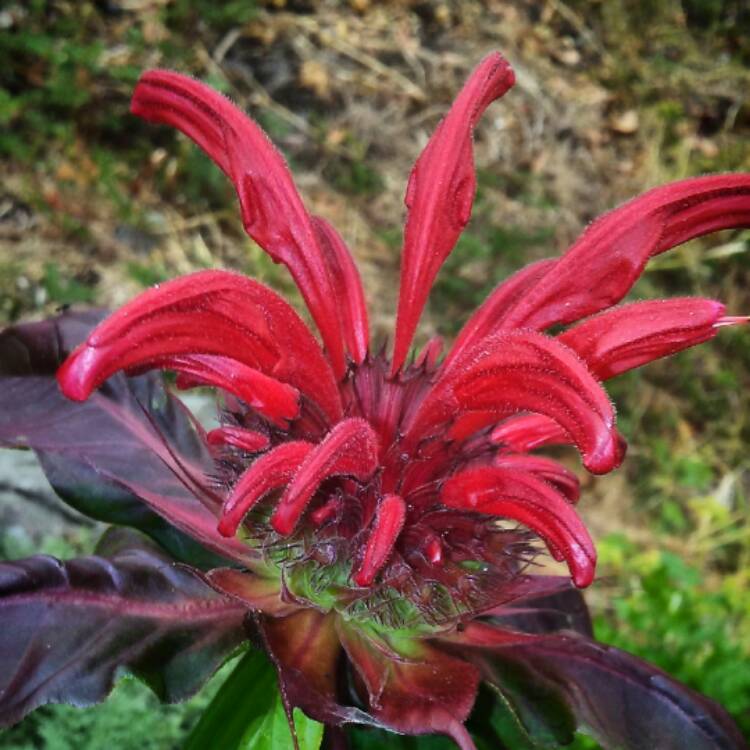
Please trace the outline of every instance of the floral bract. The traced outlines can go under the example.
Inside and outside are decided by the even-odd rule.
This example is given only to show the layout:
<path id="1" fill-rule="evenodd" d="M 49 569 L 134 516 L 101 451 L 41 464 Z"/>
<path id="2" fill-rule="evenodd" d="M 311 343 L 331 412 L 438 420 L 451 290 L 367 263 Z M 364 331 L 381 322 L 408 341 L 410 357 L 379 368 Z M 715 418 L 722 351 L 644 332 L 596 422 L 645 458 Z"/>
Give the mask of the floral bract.
<path id="1" fill-rule="evenodd" d="M 741 748 L 744 742 L 724 710 L 634 657 L 595 643 L 579 589 L 595 580 L 596 549 L 577 511 L 579 480 L 567 467 L 531 451 L 549 444 L 574 445 L 588 470 L 601 475 L 619 466 L 626 451 L 603 380 L 712 338 L 723 327 L 745 322 L 711 299 L 687 298 L 616 305 L 626 296 L 651 257 L 707 232 L 750 225 L 750 174 L 693 178 L 655 189 L 596 220 L 563 256 L 527 266 L 499 286 L 468 321 L 445 356 L 437 339 L 410 357 L 413 338 L 431 285 L 471 215 L 476 183 L 472 154 L 473 129 L 484 110 L 514 84 L 513 70 L 498 53 L 481 61 L 416 163 L 406 189 L 407 216 L 393 352 L 372 350 L 362 283 L 347 247 L 330 223 L 307 213 L 283 160 L 260 129 L 222 95 L 179 73 L 151 70 L 140 79 L 131 104 L 135 115 L 179 128 L 208 154 L 236 185 L 245 231 L 276 261 L 289 267 L 321 336 L 322 345 L 287 301 L 256 281 L 225 271 L 201 271 L 152 288 L 94 326 L 91 316 L 70 312 L 53 321 L 9 328 L 1 336 L 0 442 L 34 448 L 59 495 L 96 518 L 142 530 L 180 562 L 171 594 L 137 576 L 133 567 L 166 553 L 124 531 L 106 542 L 95 557 L 64 564 L 42 558 L 0 566 L 0 611 L 5 633 L 0 639 L 0 711 L 8 722 L 47 700 L 99 701 L 111 685 L 117 666 L 147 674 L 164 668 L 153 660 L 154 643 L 174 661 L 197 649 L 193 681 L 199 681 L 247 634 L 266 649 L 277 668 L 284 701 L 332 728 L 354 721 L 408 734 L 445 733 L 465 750 L 475 747 L 465 724 L 482 681 L 493 687 L 530 741 L 565 746 L 581 728 L 612 748 Z M 71 673 L 63 653 L 31 658 L 53 633 L 79 639 L 85 627 L 112 628 L 135 647 L 103 666 Z M 178 389 L 212 385 L 220 396 L 220 427 L 206 433 L 163 385 L 155 370 L 174 371 Z M 566 563 L 571 577 L 540 575 L 534 562 L 544 553 Z M 7 618 L 29 621 L 37 610 L 49 613 L 36 626 L 9 637 Z M 195 689 L 162 679 L 161 694 L 174 700 Z M 86 619 L 95 599 L 98 620 Z"/>

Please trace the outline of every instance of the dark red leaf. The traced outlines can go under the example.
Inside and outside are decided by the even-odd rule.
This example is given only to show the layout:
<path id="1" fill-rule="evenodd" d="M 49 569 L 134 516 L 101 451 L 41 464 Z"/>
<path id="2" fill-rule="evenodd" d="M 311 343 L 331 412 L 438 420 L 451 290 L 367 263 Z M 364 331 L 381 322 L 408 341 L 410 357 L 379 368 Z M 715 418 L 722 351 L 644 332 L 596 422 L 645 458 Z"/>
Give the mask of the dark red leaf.
<path id="1" fill-rule="evenodd" d="M 567 709 L 574 715 L 579 729 L 593 735 L 604 747 L 619 750 L 746 750 L 747 744 L 730 718 L 720 706 L 677 682 L 660 670 L 622 651 L 570 634 L 521 637 L 508 631 L 503 634 L 492 628 L 472 626 L 453 640 L 462 644 L 463 653 L 482 669 L 483 677 L 500 692 L 520 723 L 535 740 L 557 734 L 553 724 Z M 558 704 L 555 711 L 550 710 L 552 704 Z"/>
<path id="2" fill-rule="evenodd" d="M 215 513 L 208 509 L 216 504 L 204 476 L 214 465 L 199 431 L 183 405 L 166 391 L 159 376 L 127 378 L 119 374 L 85 403 L 75 403 L 62 396 L 55 379 L 56 368 L 76 341 L 85 336 L 88 318 L 71 312 L 52 320 L 9 327 L 0 336 L 0 445 L 32 448 L 40 457 L 51 483 L 64 499 L 80 511 L 106 522 L 136 526 L 168 546 L 173 553 L 189 550 L 177 529 L 222 557 L 250 563 L 254 559 L 251 551 L 239 541 L 227 541 L 217 533 Z"/>
<path id="3" fill-rule="evenodd" d="M 369 707 L 369 713 L 391 730 L 412 735 L 440 733 L 450 736 L 462 750 L 476 750 L 473 742 L 463 723 L 473 707 L 479 680 L 478 670 L 464 659 L 452 656 L 425 642 L 411 641 L 408 646 L 410 653 L 406 655 L 389 649 L 386 644 L 373 641 L 355 627 L 339 621 L 339 637 L 362 684 L 362 697 Z"/>
<path id="4" fill-rule="evenodd" d="M 105 537 L 95 556 L 64 562 L 42 555 L 0 565 L 0 725 L 9 726 L 38 706 L 52 702 L 82 706 L 104 701 L 123 668 L 145 680 L 161 699 L 172 702 L 185 699 L 195 692 L 246 637 L 242 625 L 247 608 L 217 593 L 189 568 L 176 565 L 137 533 L 120 530 Z"/>

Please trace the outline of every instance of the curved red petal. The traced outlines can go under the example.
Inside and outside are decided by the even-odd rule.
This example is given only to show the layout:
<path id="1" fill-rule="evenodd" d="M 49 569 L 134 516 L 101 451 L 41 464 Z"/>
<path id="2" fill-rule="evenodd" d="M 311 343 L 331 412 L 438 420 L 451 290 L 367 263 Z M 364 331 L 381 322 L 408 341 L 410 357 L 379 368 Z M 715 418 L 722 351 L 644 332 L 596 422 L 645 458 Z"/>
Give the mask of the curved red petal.
<path id="1" fill-rule="evenodd" d="M 335 373 L 341 378 L 346 368 L 336 299 L 330 281 L 325 261 L 309 216 L 295 187 L 287 166 L 264 132 L 244 113 L 225 97 L 204 84 L 172 71 L 153 70 L 145 73 L 138 82 L 131 103 L 131 112 L 149 121 L 175 126 L 198 144 L 232 180 L 239 198 L 243 223 L 247 232 L 274 260 L 287 266 L 300 289 L 320 331 Z"/>
<path id="2" fill-rule="evenodd" d="M 542 456 L 523 454 L 503 453 L 498 454 L 494 460 L 494 465 L 500 468 L 509 469 L 532 474 L 550 483 L 572 503 L 576 503 L 580 496 L 580 481 L 575 474 L 555 460 Z"/>
<path id="3" fill-rule="evenodd" d="M 357 586 L 363 587 L 371 585 L 377 574 L 387 562 L 396 541 L 403 527 L 406 515 L 406 506 L 402 498 L 397 495 L 387 495 L 380 501 L 365 549 L 363 558 L 353 578 Z"/>
<path id="4" fill-rule="evenodd" d="M 361 278 L 350 252 L 343 240 L 332 225 L 320 217 L 313 216 L 312 220 L 327 267 L 340 312 L 343 336 L 348 350 L 356 364 L 361 364 L 367 355 L 369 344 L 369 326 L 367 310 Z"/>
<path id="5" fill-rule="evenodd" d="M 228 445 L 253 453 L 265 450 L 269 447 L 269 438 L 265 435 L 259 432 L 240 427 L 229 426 L 225 426 L 211 430 L 206 434 L 208 444 L 213 446 Z"/>
<path id="6" fill-rule="evenodd" d="M 349 418 L 338 423 L 329 433 L 319 445 L 315 446 L 302 464 L 284 493 L 271 519 L 272 526 L 279 534 L 286 535 L 292 532 L 320 483 L 330 477 L 343 475 L 352 476 L 360 480 L 367 480 L 374 472 L 378 465 L 378 439 L 369 423 L 362 418 Z"/>
<path id="7" fill-rule="evenodd" d="M 470 217 L 476 186 L 472 149 L 472 133 L 481 115 L 491 102 L 500 97 L 515 83 L 515 77 L 510 66 L 498 52 L 484 58 L 469 79 L 415 164 L 409 179 L 405 200 L 408 211 L 402 256 L 402 266 L 392 368 L 392 373 L 397 372 L 404 363 L 423 308 L 435 277 L 440 267 L 453 248 L 459 236 Z"/>
<path id="8" fill-rule="evenodd" d="M 456 361 L 451 369 L 443 374 L 419 408 L 406 434 L 406 443 L 410 446 L 434 433 L 438 426 L 451 422 L 468 412 L 485 412 L 479 423 L 487 424 L 518 411 L 530 411 L 550 417 L 562 427 L 581 451 L 585 467 L 594 473 L 604 473 L 619 465 L 622 458 L 620 440 L 614 427 L 614 410 L 605 392 L 573 352 L 553 339 L 530 331 L 501 333 L 488 337 Z"/>
<path id="9" fill-rule="evenodd" d="M 597 312 L 619 302 L 627 293 L 641 273 L 649 258 L 693 238 L 722 229 L 750 226 L 750 174 L 730 174 L 693 178 L 668 184 L 641 195 L 595 221 L 549 271 L 505 317 L 504 326 L 543 329 L 555 324 L 568 323 Z"/>
<path id="10" fill-rule="evenodd" d="M 559 424 L 548 417 L 540 414 L 531 414 L 511 417 L 496 427 L 491 434 L 491 442 L 501 444 L 514 451 L 525 452 L 547 445 L 566 445 L 570 443 L 570 438 Z"/>
<path id="11" fill-rule="evenodd" d="M 230 537 L 234 535 L 247 512 L 266 494 L 270 491 L 284 486 L 290 481 L 313 448 L 313 444 L 305 441 L 291 441 L 280 444 L 256 460 L 243 472 L 223 506 L 218 529 L 223 536 Z"/>
<path id="12" fill-rule="evenodd" d="M 283 427 L 299 414 L 299 394 L 296 389 L 264 374 L 258 370 L 238 361 L 225 357 L 213 355 L 186 355 L 182 356 L 167 357 L 157 363 L 160 369 L 170 369 L 178 372 L 177 387 L 183 389 L 206 385 L 218 387 L 239 397 L 249 406 L 278 425 Z"/>
<path id="13" fill-rule="evenodd" d="M 674 299 L 638 302 L 606 311 L 579 324 L 556 337 L 580 355 L 598 379 L 605 380 L 654 360 L 706 341 L 714 337 L 725 309 L 724 305 L 713 300 L 698 298 L 672 298 Z"/>
<path id="14" fill-rule="evenodd" d="M 573 507 L 555 490 L 548 484 L 525 473 L 496 467 L 484 467 L 464 471 L 449 478 L 443 487 L 440 498 L 442 503 L 449 507 L 485 513 L 516 520 L 532 529 L 564 556 L 576 586 L 585 587 L 593 581 L 596 561 L 596 550 L 583 522 L 579 519 Z"/>
<path id="15" fill-rule="evenodd" d="M 300 317 L 279 295 L 259 283 L 240 275 L 224 271 L 201 271 L 165 283 L 144 292 L 103 321 L 69 357 L 58 373 L 58 380 L 65 395 L 74 400 L 85 400 L 95 388 L 117 371 L 149 367 L 165 358 L 193 355 L 217 355 L 234 360 L 293 386 L 320 406 L 329 420 L 336 421 L 342 414 L 341 400 L 333 373 L 318 344 Z"/>
<path id="16" fill-rule="evenodd" d="M 519 299 L 543 277 L 557 263 L 557 259 L 545 259 L 526 266 L 498 285 L 462 328 L 445 360 L 443 367 L 447 369 L 461 354 L 480 342 L 480 340 L 502 328 L 505 315 Z"/>

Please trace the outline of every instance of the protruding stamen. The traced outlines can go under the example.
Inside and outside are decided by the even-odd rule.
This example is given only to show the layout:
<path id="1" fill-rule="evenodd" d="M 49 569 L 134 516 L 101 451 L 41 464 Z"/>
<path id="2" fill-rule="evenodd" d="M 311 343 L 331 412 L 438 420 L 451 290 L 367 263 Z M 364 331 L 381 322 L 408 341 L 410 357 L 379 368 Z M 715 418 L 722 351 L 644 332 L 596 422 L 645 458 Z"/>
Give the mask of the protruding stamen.
<path id="1" fill-rule="evenodd" d="M 267 493 L 288 483 L 313 448 L 313 444 L 303 441 L 294 441 L 281 444 L 256 460 L 242 475 L 224 504 L 218 529 L 221 534 L 227 537 L 234 535 L 247 512 Z"/>
<path id="2" fill-rule="evenodd" d="M 369 536 L 362 561 L 353 579 L 357 586 L 363 587 L 371 585 L 378 573 L 386 563 L 392 551 L 394 545 L 403 527 L 406 513 L 406 507 L 402 498 L 397 495 L 388 495 L 381 500 Z"/>
<path id="3" fill-rule="evenodd" d="M 746 324 L 750 321 L 750 316 L 724 316 L 717 321 L 714 325 L 716 328 L 723 327 Z"/>
<path id="4" fill-rule="evenodd" d="M 259 432 L 239 427 L 229 426 L 225 426 L 209 431 L 207 435 L 207 442 L 213 446 L 229 445 L 253 453 L 267 449 L 269 445 L 269 438 L 265 435 Z"/>
<path id="5" fill-rule="evenodd" d="M 378 466 L 378 441 L 376 435 L 367 421 L 360 418 L 350 418 L 339 422 L 329 433 L 319 445 L 312 450 L 287 488 L 271 520 L 273 527 L 279 534 L 286 535 L 291 533 L 320 483 L 333 476 L 349 475 L 363 481 L 369 478 Z"/>

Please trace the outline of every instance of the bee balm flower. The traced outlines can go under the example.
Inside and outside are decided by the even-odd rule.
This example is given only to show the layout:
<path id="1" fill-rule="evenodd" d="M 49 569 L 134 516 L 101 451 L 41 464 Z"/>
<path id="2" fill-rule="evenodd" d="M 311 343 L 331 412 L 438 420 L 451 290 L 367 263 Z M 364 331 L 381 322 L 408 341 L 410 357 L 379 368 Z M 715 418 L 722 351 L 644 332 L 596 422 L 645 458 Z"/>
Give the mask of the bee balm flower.
<path id="1" fill-rule="evenodd" d="M 262 131 L 227 99 L 192 79 L 167 71 L 148 71 L 137 85 L 131 111 L 150 121 L 172 125 L 194 140 L 234 182 L 246 232 L 276 261 L 288 267 L 306 302 L 323 344 L 282 297 L 253 279 L 224 271 L 200 271 L 148 290 L 95 326 L 56 372 L 62 394 L 89 409 L 94 399 L 157 460 L 141 472 L 133 461 L 100 467 L 101 446 L 77 449 L 76 457 L 132 493 L 165 520 L 226 560 L 204 573 L 213 595 L 252 615 L 252 628 L 277 667 L 285 701 L 331 727 L 355 721 L 409 734 L 445 733 L 465 750 L 475 747 L 465 725 L 482 681 L 493 686 L 531 740 L 563 745 L 582 727 L 611 748 L 740 748 L 743 741 L 722 709 L 632 656 L 594 643 L 579 592 L 595 578 L 596 548 L 577 512 L 579 481 L 565 466 L 531 451 L 548 444 L 574 445 L 588 470 L 601 475 L 619 466 L 625 448 L 603 380 L 714 337 L 720 328 L 745 322 L 711 299 L 689 298 L 619 304 L 651 257 L 707 232 L 750 225 L 750 174 L 692 178 L 652 190 L 595 221 L 563 256 L 527 266 L 497 287 L 465 325 L 444 358 L 436 340 L 411 359 L 412 340 L 431 285 L 471 215 L 476 181 L 472 158 L 472 131 L 485 109 L 514 84 L 514 73 L 500 54 L 490 54 L 475 70 L 419 158 L 409 179 L 401 278 L 393 351 L 372 351 L 363 287 L 346 244 L 329 223 L 307 212 L 283 160 Z M 206 434 L 195 424 L 190 448 L 172 437 L 146 404 L 122 417 L 122 400 L 106 395 L 121 373 L 141 377 L 150 370 L 173 370 L 178 388 L 213 386 L 222 397 L 221 426 Z M 570 578 L 536 574 L 531 563 L 546 551 L 569 568 Z M 171 485 L 150 484 L 161 468 Z"/>

